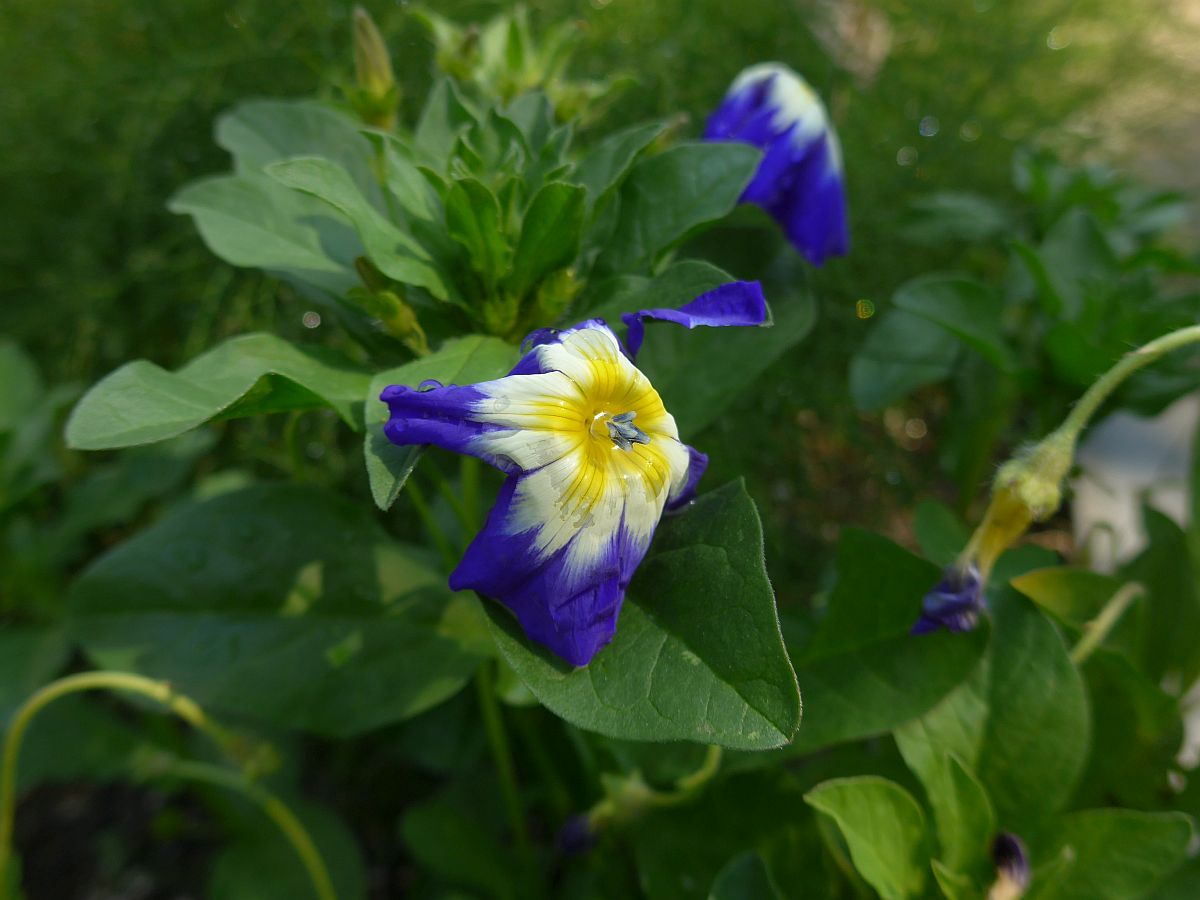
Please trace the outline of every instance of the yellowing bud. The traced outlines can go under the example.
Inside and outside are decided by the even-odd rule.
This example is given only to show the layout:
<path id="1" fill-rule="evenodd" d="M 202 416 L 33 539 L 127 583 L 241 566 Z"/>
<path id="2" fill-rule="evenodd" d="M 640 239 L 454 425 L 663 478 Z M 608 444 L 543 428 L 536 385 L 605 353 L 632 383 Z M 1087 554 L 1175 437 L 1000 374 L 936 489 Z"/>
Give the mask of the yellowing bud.
<path id="1" fill-rule="evenodd" d="M 363 120 L 373 126 L 386 129 L 394 128 L 399 94 L 390 57 L 382 36 L 370 14 L 361 6 L 356 6 L 353 14 L 354 50 L 357 90 L 351 99 Z"/>

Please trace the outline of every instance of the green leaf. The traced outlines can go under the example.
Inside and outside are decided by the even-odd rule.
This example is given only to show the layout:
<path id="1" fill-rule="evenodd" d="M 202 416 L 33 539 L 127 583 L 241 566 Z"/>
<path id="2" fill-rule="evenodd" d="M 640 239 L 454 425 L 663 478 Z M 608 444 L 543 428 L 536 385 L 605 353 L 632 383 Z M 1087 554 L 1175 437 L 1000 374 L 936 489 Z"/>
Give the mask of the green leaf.
<path id="1" fill-rule="evenodd" d="M 980 888 L 967 876 L 952 870 L 939 860 L 933 859 L 930 864 L 938 887 L 944 897 L 948 900 L 977 900 L 980 896 Z"/>
<path id="2" fill-rule="evenodd" d="M 913 530 L 923 555 L 937 565 L 944 567 L 953 563 L 970 538 L 971 530 L 955 512 L 945 505 L 935 501 L 925 500 L 919 503 L 914 511 Z"/>
<path id="3" fill-rule="evenodd" d="M 67 661 L 70 648 L 62 629 L 43 626 L 22 626 L 6 625 L 0 632 L 0 730 L 7 726 L 10 716 L 38 689 L 55 677 Z"/>
<path id="4" fill-rule="evenodd" d="M 446 222 L 449 235 L 467 250 L 473 269 L 483 277 L 486 290 L 491 293 L 509 264 L 510 250 L 505 237 L 505 230 L 499 203 L 492 191 L 476 179 L 466 178 L 453 181 L 445 199 Z"/>
<path id="5" fill-rule="evenodd" d="M 437 352 L 394 369 L 383 371 L 373 377 L 366 392 L 366 433 L 364 451 L 369 482 L 373 498 L 380 509 L 386 510 L 394 503 L 422 452 L 420 447 L 402 447 L 392 444 L 382 432 L 388 417 L 388 407 L 378 399 L 386 386 L 398 384 L 417 386 L 430 379 L 446 384 L 471 384 L 501 377 L 515 365 L 519 358 L 519 349 L 494 337 L 479 335 L 469 335 L 447 341 Z"/>
<path id="6" fill-rule="evenodd" d="M 477 815 L 470 815 L 446 802 L 433 801 L 411 808 L 404 815 L 401 830 L 407 851 L 422 868 L 438 874 L 452 884 L 482 892 L 483 896 L 500 900 L 514 900 L 521 895 L 522 874 L 516 858 L 511 851 L 500 844 L 496 837 L 485 828 Z"/>
<path id="7" fill-rule="evenodd" d="M 973 193 L 953 191 L 939 191 L 916 199 L 912 205 L 912 214 L 900 232 L 904 238 L 915 243 L 932 246 L 953 242 L 977 244 L 1011 233 L 1015 226 L 1012 215 L 1005 209 L 990 199 Z"/>
<path id="8" fill-rule="evenodd" d="M 572 180 L 584 186 L 588 193 L 588 208 L 591 213 L 603 206 L 624 181 L 624 177 L 646 147 L 665 130 L 667 122 L 654 122 L 633 126 L 611 134 L 593 147 L 579 162 L 572 176 Z"/>
<path id="9" fill-rule="evenodd" d="M 216 143 L 230 152 L 238 172 L 257 172 L 273 162 L 295 156 L 321 156 L 351 171 L 360 188 L 366 190 L 375 183 L 370 165 L 372 157 L 371 148 L 357 121 L 329 106 L 309 100 L 254 99 L 241 102 L 218 118 L 215 129 Z"/>
<path id="10" fill-rule="evenodd" d="M 1102 284 L 1117 275 L 1119 268 L 1115 254 L 1091 214 L 1079 208 L 1069 211 L 1053 226 L 1037 250 L 1017 241 L 1014 248 L 1034 278 L 1042 304 L 1046 311 L 1056 318 L 1074 319 L 1083 311 L 1085 295 L 1090 284 Z"/>
<path id="11" fill-rule="evenodd" d="M 879 410 L 904 397 L 919 387 L 943 380 L 951 374 L 961 351 L 961 344 L 951 333 L 928 320 L 903 310 L 889 310 L 871 328 L 861 346 L 854 354 L 850 367 L 850 389 L 856 405 L 862 410 Z"/>
<path id="12" fill-rule="evenodd" d="M 256 268 L 339 295 L 360 282 L 353 268 L 353 260 L 364 252 L 360 241 L 348 224 L 330 215 L 328 206 L 315 199 L 289 190 L 264 174 L 246 173 L 241 175 L 207 178 L 189 184 L 171 198 L 167 209 L 178 214 L 191 215 L 207 246 L 216 256 L 235 266 Z"/>
<path id="13" fill-rule="evenodd" d="M 76 581 L 71 596 L 71 630 L 94 663 L 167 680 L 204 705 L 280 726 L 345 737 L 408 717 L 447 699 L 461 688 L 488 650 L 476 599 L 466 594 L 451 595 L 439 567 L 420 550 L 390 541 L 361 506 L 316 490 L 278 485 L 251 487 L 183 508 L 100 558 Z"/>
<path id="14" fill-rule="evenodd" d="M 1200 676 L 1200 642 L 1195 638 L 1200 632 L 1200 589 L 1187 535 L 1167 516 L 1148 506 L 1142 512 L 1148 544 L 1139 556 L 1121 570 L 1121 579 L 1140 582 L 1146 587 L 1147 596 L 1139 602 L 1136 620 L 1138 632 L 1139 668 L 1156 682 L 1171 672 L 1182 679 L 1184 690 Z"/>
<path id="15" fill-rule="evenodd" d="M 872 776 L 828 780 L 807 793 L 804 798 L 807 803 L 836 822 L 847 844 L 856 869 L 884 900 L 899 900 L 921 896 L 925 886 L 928 860 L 924 817 L 918 804 L 904 789 L 885 779 Z"/>
<path id="16" fill-rule="evenodd" d="M 211 420 L 330 406 L 351 427 L 362 430 L 362 400 L 370 377 L 338 355 L 322 347 L 293 345 L 269 333 L 238 336 L 199 356 L 173 374 L 143 359 L 126 364 L 92 387 L 74 409 L 66 425 L 67 444 L 75 449 L 98 450 L 144 444 L 173 437 Z"/>
<path id="17" fill-rule="evenodd" d="M 930 742 L 931 734 L 918 726 L 906 726 L 895 730 L 894 737 L 907 765 L 922 782 L 929 805 L 932 810 L 941 852 L 939 858 L 951 871 L 967 873 L 979 870 L 988 860 L 990 844 L 996 833 L 996 817 L 988 795 L 976 776 L 959 757 Z"/>
<path id="18" fill-rule="evenodd" d="M 1095 618 L 1123 585 L 1120 579 L 1082 568 L 1069 566 L 1053 566 L 1028 572 L 1012 580 L 1012 586 L 1059 620 L 1078 630 Z"/>
<path id="19" fill-rule="evenodd" d="M 538 699 L 550 710 L 575 725 L 613 737 L 648 741 L 693 740 L 746 750 L 777 747 L 790 740 L 800 721 L 800 695 L 780 634 L 773 594 L 763 565 L 761 528 L 755 508 L 741 483 L 733 483 L 701 497 L 681 516 L 663 520 L 648 559 L 642 564 L 627 594 L 614 640 L 586 667 L 574 669 L 524 638 L 511 614 L 489 603 L 491 628 L 501 653 Z"/>
<path id="20" fill-rule="evenodd" d="M 522 222 L 522 228 L 506 287 L 515 296 L 521 297 L 547 275 L 571 264 L 579 250 L 586 193 L 582 187 L 553 181 L 543 186 L 533 198 Z"/>
<path id="21" fill-rule="evenodd" d="M 675 416 L 682 438 L 688 439 L 720 419 L 765 370 L 811 331 L 816 318 L 815 299 L 810 292 L 799 287 L 788 293 L 772 293 L 772 326 L 685 329 L 670 323 L 648 323 L 645 342 L 638 356 L 638 365 L 662 397 L 667 408 Z M 729 274 L 702 261 L 685 260 L 671 266 L 655 279 L 639 279 L 639 289 L 620 293 L 621 310 L 613 308 L 611 299 L 605 307 L 613 310 L 608 321 L 617 321 L 617 312 L 630 312 L 645 308 L 681 306 L 705 292 L 734 280 Z M 721 371 L 721 377 L 705 377 L 703 373 Z"/>
<path id="22" fill-rule="evenodd" d="M 1152 900 L 1193 900 L 1200 895 L 1200 858 L 1194 858 L 1175 871 L 1171 876 L 1161 883 L 1157 887 L 1151 894 L 1147 895 Z"/>
<path id="23" fill-rule="evenodd" d="M 731 857 L 751 850 L 767 861 L 780 892 L 788 896 L 809 896 L 786 890 L 796 886 L 783 880 L 784 867 L 805 857 L 820 856 L 812 815 L 803 802 L 803 791 L 792 774 L 776 769 L 720 777 L 693 801 L 680 807 L 655 810 L 634 825 L 629 843 L 635 853 L 641 891 L 650 900 L 703 900 Z M 832 896 L 832 892 L 823 892 L 823 873 L 819 865 L 805 871 L 803 885 L 815 897 Z"/>
<path id="24" fill-rule="evenodd" d="M 895 307 L 921 317 L 940 326 L 979 353 L 1002 372 L 1013 372 L 1017 367 L 1015 356 L 1003 337 L 1005 330 L 1002 322 L 1004 299 L 985 285 L 965 277 L 951 274 L 929 274 L 910 280 L 897 289 L 893 299 Z"/>
<path id="25" fill-rule="evenodd" d="M 1156 814 L 1114 809 L 1099 809 L 1074 813 L 1064 817 L 1038 848 L 1037 858 L 1052 858 L 1068 852 L 1074 861 L 1069 877 L 1051 884 L 1044 890 L 1036 877 L 1027 896 L 1028 900 L 1131 900 L 1144 896 L 1184 861 L 1193 830 L 1190 818 L 1179 813 Z"/>
<path id="26" fill-rule="evenodd" d="M 429 253 L 410 236 L 402 232 L 368 202 L 345 170 L 329 160 L 317 157 L 291 159 L 272 163 L 266 170 L 270 176 L 285 186 L 317 198 L 336 210 L 352 223 L 374 265 L 387 276 L 401 283 L 425 288 L 438 299 L 447 300 L 449 296 L 445 282 L 431 264 Z"/>
<path id="27" fill-rule="evenodd" d="M 1072 802 L 1073 806 L 1116 804 L 1138 808 L 1155 808 L 1174 793 L 1169 782 L 1177 768 L 1176 757 L 1184 743 L 1184 724 L 1177 700 L 1135 668 L 1128 659 L 1110 651 L 1098 649 L 1087 659 L 1084 668 L 1092 715 L 1092 742 L 1088 762 Z"/>
<path id="28" fill-rule="evenodd" d="M 1082 771 L 1089 747 L 1089 714 L 1083 682 L 1054 626 L 1027 600 L 1007 588 L 991 598 L 994 616 L 992 641 L 985 665 L 927 714 L 899 729 L 911 743 L 918 741 L 954 754 L 977 775 L 996 809 L 999 828 L 1028 835 L 1067 804 Z"/>
<path id="29" fill-rule="evenodd" d="M 5 386 L 0 393 L 0 433 L 16 430 L 28 414 L 32 412 L 44 393 L 45 387 L 36 365 L 30 356 L 13 340 L 0 336 L 0 385 Z"/>
<path id="30" fill-rule="evenodd" d="M 805 689 L 806 720 L 789 752 L 801 753 L 885 731 L 930 709 L 966 678 L 979 663 L 988 639 L 986 627 L 964 634 L 937 633 L 913 637 L 909 632 L 920 613 L 922 597 L 940 579 L 941 571 L 880 536 L 848 528 L 839 543 L 837 561 L 838 580 L 829 601 L 829 609 L 812 640 L 795 654 L 799 680 Z"/>
<path id="31" fill-rule="evenodd" d="M 435 166 L 439 172 L 444 172 L 447 161 L 459 137 L 476 119 L 449 78 L 443 78 L 438 81 L 430 92 L 421 113 L 414 135 L 414 146 L 423 156 L 426 162 Z"/>
<path id="32" fill-rule="evenodd" d="M 650 270 L 664 253 L 700 227 L 721 218 L 733 209 L 761 159 L 760 151 L 744 143 L 684 143 L 655 156 L 644 158 L 635 164 L 620 192 L 619 218 L 612 239 L 597 260 L 596 267 L 599 273 L 620 273 Z"/>
<path id="33" fill-rule="evenodd" d="M 780 900 L 782 896 L 773 885 L 766 865 L 757 853 L 744 853 L 731 860 L 721 871 L 714 882 L 709 894 L 709 900 Z"/>

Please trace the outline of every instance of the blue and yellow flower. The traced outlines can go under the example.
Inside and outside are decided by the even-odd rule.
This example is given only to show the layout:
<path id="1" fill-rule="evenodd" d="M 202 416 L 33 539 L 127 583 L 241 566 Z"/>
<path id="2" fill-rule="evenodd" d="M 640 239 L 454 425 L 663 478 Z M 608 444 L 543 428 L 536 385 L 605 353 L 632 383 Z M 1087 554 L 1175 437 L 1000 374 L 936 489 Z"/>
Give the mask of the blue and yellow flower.
<path id="1" fill-rule="evenodd" d="M 544 329 L 527 338 L 529 350 L 507 377 L 467 386 L 433 384 L 388 387 L 380 397 L 391 409 L 384 433 L 398 445 L 434 445 L 482 459 L 508 475 L 484 526 L 449 579 L 453 590 L 472 589 L 502 602 L 513 612 L 528 635 L 574 665 L 586 665 L 612 638 L 627 585 L 646 552 L 661 515 L 688 502 L 707 464 L 707 457 L 680 441 L 675 422 L 646 376 L 634 365 L 645 318 L 671 321 L 685 326 L 762 325 L 767 313 L 759 283 L 735 282 L 713 290 L 679 309 L 650 309 L 627 315 L 629 351 L 603 321 L 595 318 L 563 331 Z"/>
<path id="2" fill-rule="evenodd" d="M 841 148 L 823 103 L 805 80 L 787 66 L 777 63 L 764 63 L 746 69 L 735 79 L 720 106 L 708 118 L 704 139 L 741 141 L 763 149 L 765 155 L 740 201 L 760 206 L 779 222 L 790 242 L 814 265 L 821 265 L 828 257 L 846 254 L 849 246 Z"/>

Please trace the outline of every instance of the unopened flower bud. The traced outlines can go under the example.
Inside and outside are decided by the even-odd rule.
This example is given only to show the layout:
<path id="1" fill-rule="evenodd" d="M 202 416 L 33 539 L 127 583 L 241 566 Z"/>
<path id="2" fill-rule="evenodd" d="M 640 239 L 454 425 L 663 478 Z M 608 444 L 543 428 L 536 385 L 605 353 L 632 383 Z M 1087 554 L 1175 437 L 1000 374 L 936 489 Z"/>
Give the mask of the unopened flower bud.
<path id="1" fill-rule="evenodd" d="M 389 53 L 380 32 L 370 14 L 362 6 L 356 6 L 353 13 L 354 49 L 357 90 L 350 99 L 364 121 L 373 126 L 386 129 L 394 127 L 399 94 Z"/>
<path id="2" fill-rule="evenodd" d="M 1027 852 L 1022 841 L 1014 834 L 1002 832 L 994 840 L 992 850 L 993 859 L 996 869 L 996 880 L 989 891 L 987 900 L 1016 900 L 1024 894 L 1031 882 L 1031 871 Z"/>

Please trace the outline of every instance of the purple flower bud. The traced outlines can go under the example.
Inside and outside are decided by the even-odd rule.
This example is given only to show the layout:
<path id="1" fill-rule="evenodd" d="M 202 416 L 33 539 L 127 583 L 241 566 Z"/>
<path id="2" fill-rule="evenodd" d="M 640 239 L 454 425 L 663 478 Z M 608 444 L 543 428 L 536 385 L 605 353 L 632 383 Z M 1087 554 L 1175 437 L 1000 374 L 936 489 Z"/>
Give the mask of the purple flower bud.
<path id="1" fill-rule="evenodd" d="M 597 841 L 597 833 L 588 814 L 584 813 L 577 813 L 568 818 L 556 834 L 555 845 L 558 852 L 565 856 L 579 855 L 587 852 L 593 848 Z"/>
<path id="2" fill-rule="evenodd" d="M 944 627 L 953 632 L 963 632 L 972 630 L 977 626 L 980 615 L 985 608 L 983 593 L 983 581 L 978 567 L 973 563 L 965 569 L 953 565 L 945 569 L 942 580 L 923 598 L 922 613 L 910 631 L 913 635 L 932 632 Z"/>
<path id="3" fill-rule="evenodd" d="M 993 861 L 997 870 L 997 875 L 1000 880 L 1009 882 L 1012 886 L 1023 892 L 1029 886 L 1031 879 L 1031 871 L 1027 851 L 1022 841 L 1017 835 L 1002 831 L 994 840 L 992 848 Z"/>

